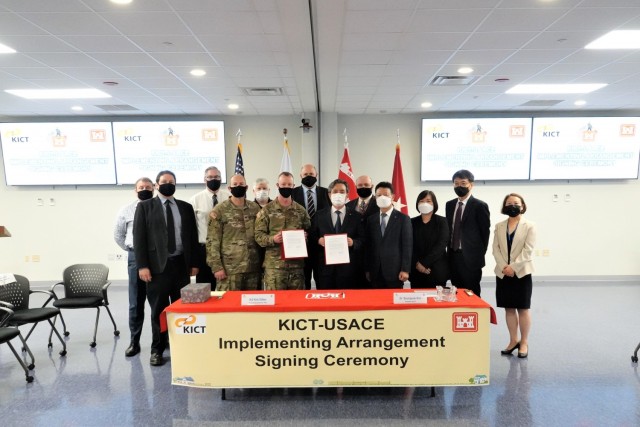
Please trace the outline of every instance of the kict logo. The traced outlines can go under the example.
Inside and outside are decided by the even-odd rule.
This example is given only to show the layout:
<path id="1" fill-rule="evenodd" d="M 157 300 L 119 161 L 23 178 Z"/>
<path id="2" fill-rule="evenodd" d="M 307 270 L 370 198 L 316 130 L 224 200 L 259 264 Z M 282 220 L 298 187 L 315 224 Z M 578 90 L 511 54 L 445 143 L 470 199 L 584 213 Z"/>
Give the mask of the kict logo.
<path id="1" fill-rule="evenodd" d="M 315 299 L 313 300 L 322 299 L 345 299 L 345 293 L 341 292 L 339 293 L 325 292 L 323 293 L 308 293 L 305 295 L 305 299 Z"/>
<path id="2" fill-rule="evenodd" d="M 453 323 L 452 328 L 453 332 L 474 332 L 478 331 L 478 312 L 454 312 L 452 317 Z"/>
<path id="3" fill-rule="evenodd" d="M 432 132 L 432 138 L 435 139 L 448 139 L 449 137 L 449 132 Z"/>
<path id="4" fill-rule="evenodd" d="M 176 328 L 175 332 L 179 334 L 204 334 L 206 330 L 206 317 L 204 316 L 189 315 L 186 317 L 179 317 L 175 319 L 174 324 Z"/>

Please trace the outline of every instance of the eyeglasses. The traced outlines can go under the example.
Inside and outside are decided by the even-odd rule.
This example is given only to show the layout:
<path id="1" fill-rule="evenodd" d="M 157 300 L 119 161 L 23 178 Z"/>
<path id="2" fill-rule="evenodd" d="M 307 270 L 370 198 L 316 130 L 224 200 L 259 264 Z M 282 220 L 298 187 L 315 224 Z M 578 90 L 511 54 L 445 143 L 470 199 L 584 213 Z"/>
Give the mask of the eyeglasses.
<path id="1" fill-rule="evenodd" d="M 218 175 L 216 176 L 206 176 L 205 179 L 207 181 L 216 180 L 214 179 L 220 180 L 221 178 L 222 177 Z"/>

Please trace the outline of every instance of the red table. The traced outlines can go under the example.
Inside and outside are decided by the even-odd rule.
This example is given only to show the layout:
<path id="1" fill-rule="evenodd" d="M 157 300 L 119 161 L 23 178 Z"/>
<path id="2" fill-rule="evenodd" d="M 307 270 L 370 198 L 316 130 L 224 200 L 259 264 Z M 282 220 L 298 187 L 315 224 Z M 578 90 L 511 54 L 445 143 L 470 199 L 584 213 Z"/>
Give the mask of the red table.
<path id="1" fill-rule="evenodd" d="M 431 296 L 426 304 L 394 303 L 394 298 L 415 297 L 421 290 L 347 290 L 343 291 L 278 291 L 228 292 L 221 298 L 211 298 L 206 303 L 186 304 L 178 301 L 167 308 L 160 319 L 162 328 L 169 331 L 171 343 L 172 380 L 174 384 L 201 387 L 284 387 L 483 385 L 489 384 L 489 323 L 496 323 L 495 313 L 491 306 L 477 296 L 469 296 L 459 290 L 456 302 L 436 302 Z M 264 298 L 274 296 L 275 305 L 242 305 L 243 298 Z"/>

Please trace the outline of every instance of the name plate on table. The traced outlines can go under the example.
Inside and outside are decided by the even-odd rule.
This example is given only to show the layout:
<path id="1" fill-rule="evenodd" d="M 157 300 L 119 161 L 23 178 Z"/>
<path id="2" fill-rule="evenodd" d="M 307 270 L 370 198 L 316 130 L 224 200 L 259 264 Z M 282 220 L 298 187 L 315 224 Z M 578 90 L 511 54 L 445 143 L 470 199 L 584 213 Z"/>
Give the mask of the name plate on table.
<path id="1" fill-rule="evenodd" d="M 394 293 L 394 297 L 393 304 L 427 304 L 427 299 L 428 295 L 425 293 Z"/>
<path id="2" fill-rule="evenodd" d="M 241 306 L 264 306 L 275 305 L 275 294 L 241 294 Z"/>

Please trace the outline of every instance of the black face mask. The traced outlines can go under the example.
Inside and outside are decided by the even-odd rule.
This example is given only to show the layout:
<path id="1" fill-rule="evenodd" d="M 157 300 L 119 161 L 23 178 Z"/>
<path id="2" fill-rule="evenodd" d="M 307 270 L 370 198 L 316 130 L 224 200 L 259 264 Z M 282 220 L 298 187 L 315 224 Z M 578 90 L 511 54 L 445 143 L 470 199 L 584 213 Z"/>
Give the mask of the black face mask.
<path id="1" fill-rule="evenodd" d="M 231 193 L 234 197 L 239 198 L 245 197 L 247 190 L 248 186 L 237 186 L 235 187 L 230 187 L 228 188 Z"/>
<path id="2" fill-rule="evenodd" d="M 469 193 L 470 189 L 467 187 L 458 186 L 454 187 L 455 194 L 459 196 L 459 197 L 463 197 L 465 196 Z"/>
<path id="3" fill-rule="evenodd" d="M 147 200 L 153 197 L 153 191 L 149 190 L 141 190 L 137 192 L 137 195 L 138 199 L 142 201 Z"/>
<path id="4" fill-rule="evenodd" d="M 301 181 L 303 185 L 304 185 L 309 188 L 313 186 L 317 181 L 317 178 L 312 176 L 305 176 Z"/>
<path id="5" fill-rule="evenodd" d="M 372 195 L 372 189 L 370 188 L 366 188 L 362 187 L 364 188 L 357 188 L 357 190 L 356 190 L 359 197 L 365 199 Z"/>
<path id="6" fill-rule="evenodd" d="M 521 207 L 516 205 L 508 205 L 503 208 L 502 213 L 507 215 L 510 217 L 514 217 L 518 216 L 521 212 Z"/>
<path id="7" fill-rule="evenodd" d="M 287 198 L 291 197 L 293 190 L 293 188 L 283 187 L 279 187 L 281 188 L 278 188 L 279 193 L 282 197 Z"/>
<path id="8" fill-rule="evenodd" d="M 221 180 L 217 179 L 213 179 L 205 182 L 208 188 L 212 191 L 216 191 L 220 188 L 221 184 Z"/>
<path id="9" fill-rule="evenodd" d="M 166 197 L 170 197 L 174 194 L 176 189 L 175 184 L 167 183 L 163 184 L 160 184 L 158 189 L 160 193 Z"/>

